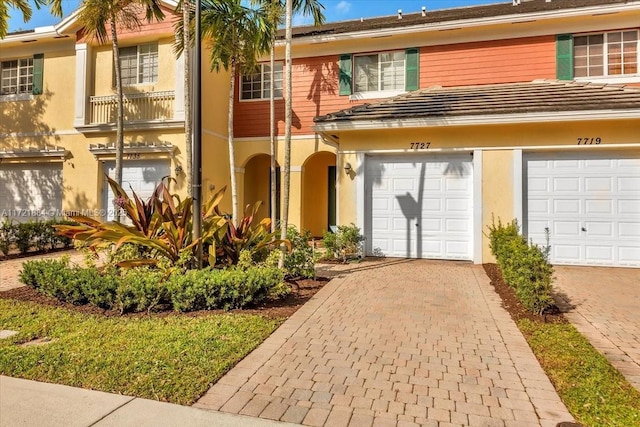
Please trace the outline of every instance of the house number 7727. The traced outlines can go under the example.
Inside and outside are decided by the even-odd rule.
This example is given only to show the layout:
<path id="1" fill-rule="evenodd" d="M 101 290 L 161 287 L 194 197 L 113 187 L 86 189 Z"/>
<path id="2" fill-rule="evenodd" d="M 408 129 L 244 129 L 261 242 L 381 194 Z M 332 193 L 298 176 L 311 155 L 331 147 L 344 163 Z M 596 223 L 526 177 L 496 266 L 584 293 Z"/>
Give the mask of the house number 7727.
<path id="1" fill-rule="evenodd" d="M 431 142 L 413 142 L 415 143 L 410 143 L 410 148 L 414 150 L 418 150 L 429 149 L 430 147 Z"/>

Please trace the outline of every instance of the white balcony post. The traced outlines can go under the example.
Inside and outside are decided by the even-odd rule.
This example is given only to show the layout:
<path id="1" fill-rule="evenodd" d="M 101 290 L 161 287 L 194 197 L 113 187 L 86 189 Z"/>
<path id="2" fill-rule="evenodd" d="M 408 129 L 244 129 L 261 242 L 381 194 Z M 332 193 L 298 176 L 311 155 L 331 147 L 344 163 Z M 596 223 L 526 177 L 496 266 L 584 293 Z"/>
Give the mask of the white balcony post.
<path id="1" fill-rule="evenodd" d="M 89 71 L 90 63 L 90 46 L 85 43 L 81 43 L 75 45 L 76 51 L 76 60 L 75 93 L 75 101 L 74 126 L 82 126 L 86 124 L 87 100 L 87 95 L 88 79 L 91 74 Z"/>
<path id="2" fill-rule="evenodd" d="M 182 54 L 177 58 L 176 62 L 175 77 L 176 75 L 175 84 L 175 95 L 174 104 L 173 119 L 178 120 L 185 120 L 185 91 L 186 81 L 184 73 L 184 55 Z"/>

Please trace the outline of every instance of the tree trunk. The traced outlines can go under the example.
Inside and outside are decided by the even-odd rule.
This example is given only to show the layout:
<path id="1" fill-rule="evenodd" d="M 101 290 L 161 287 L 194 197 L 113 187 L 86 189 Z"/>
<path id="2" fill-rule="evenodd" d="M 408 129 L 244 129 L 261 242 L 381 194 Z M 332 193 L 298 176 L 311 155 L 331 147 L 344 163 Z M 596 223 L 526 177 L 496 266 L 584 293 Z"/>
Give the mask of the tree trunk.
<path id="1" fill-rule="evenodd" d="M 186 150 L 185 148 L 186 167 L 184 171 L 185 175 L 185 184 L 188 196 L 192 196 L 193 192 L 192 185 L 192 170 L 193 166 L 192 149 L 193 142 L 192 131 L 192 99 L 191 95 L 192 91 L 191 82 L 192 84 L 190 65 L 190 28 L 189 23 L 190 19 L 190 10 L 191 0 L 183 0 L 182 4 L 183 20 L 183 49 L 185 89 L 184 92 L 185 116 L 184 122 L 185 142 Z"/>
<path id="2" fill-rule="evenodd" d="M 275 115 L 275 94 L 274 96 L 275 84 L 274 80 L 275 74 L 274 68 L 275 66 L 275 31 L 271 41 L 270 64 L 270 148 L 270 192 L 271 214 L 271 231 L 275 232 L 277 228 L 277 206 L 280 202 L 277 198 L 277 158 L 276 125 L 277 125 Z"/>
<path id="3" fill-rule="evenodd" d="M 287 233 L 289 209 L 290 181 L 291 155 L 291 138 L 292 116 L 292 67 L 291 52 L 292 30 L 292 4 L 293 0 L 286 0 L 285 39 L 285 68 L 286 72 L 285 109 L 285 113 L 284 164 L 282 169 L 284 173 L 283 176 L 283 206 L 281 214 L 281 238 L 286 239 Z M 284 253 L 283 251 L 280 260 L 280 267 L 284 262 Z"/>
<path id="4" fill-rule="evenodd" d="M 115 153 L 115 175 L 114 179 L 121 187 L 122 183 L 123 160 L 124 142 L 124 108 L 123 110 L 124 99 L 122 83 L 121 68 L 117 34 L 115 15 L 110 17 L 110 25 L 115 73 L 117 102 L 116 132 Z M 120 209 L 114 206 L 115 212 L 115 221 L 120 221 Z"/>
<path id="5" fill-rule="evenodd" d="M 237 191 L 237 184 L 235 162 L 233 124 L 234 120 L 234 98 L 235 92 L 234 90 L 236 74 L 236 64 L 233 60 L 230 67 L 231 73 L 229 96 L 228 117 L 228 140 L 229 160 L 231 184 L 232 210 L 232 221 L 235 226 L 237 226 L 239 222 L 238 202 Z"/>

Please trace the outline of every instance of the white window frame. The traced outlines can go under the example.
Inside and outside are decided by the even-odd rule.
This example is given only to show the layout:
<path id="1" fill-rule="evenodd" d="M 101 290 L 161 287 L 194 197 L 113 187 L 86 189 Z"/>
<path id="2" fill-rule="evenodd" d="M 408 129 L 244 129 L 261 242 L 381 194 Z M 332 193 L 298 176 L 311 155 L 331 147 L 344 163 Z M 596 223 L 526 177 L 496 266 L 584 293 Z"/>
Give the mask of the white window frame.
<path id="1" fill-rule="evenodd" d="M 353 93 L 350 97 L 350 100 L 371 99 L 390 97 L 400 95 L 406 93 L 406 50 L 393 50 L 391 51 L 385 51 L 373 52 L 354 54 L 352 62 L 352 79 Z M 379 60 L 381 54 L 394 54 L 396 53 L 402 53 L 404 57 L 403 60 L 403 83 L 401 89 L 381 90 L 382 79 L 381 78 L 382 72 L 380 68 L 381 64 L 380 59 Z M 356 90 L 356 61 L 358 57 L 372 56 L 373 55 L 378 55 L 378 86 L 377 90 L 359 91 Z"/>
<path id="2" fill-rule="evenodd" d="M 577 81 L 590 81 L 606 83 L 606 82 L 621 83 L 631 83 L 640 82 L 640 30 L 636 29 L 621 29 L 621 30 L 575 34 L 573 36 L 575 44 L 575 38 L 580 37 L 585 37 L 597 35 L 603 35 L 603 75 L 593 76 L 587 76 L 575 77 L 575 47 L 572 53 L 574 79 Z M 620 33 L 629 32 L 634 30 L 636 33 L 636 38 L 637 72 L 632 74 L 608 74 L 609 62 L 609 48 L 608 35 L 614 33 Z"/>
<path id="3" fill-rule="evenodd" d="M 148 43 L 132 46 L 122 46 L 118 48 L 121 49 L 131 48 L 136 47 L 136 69 L 135 73 L 136 83 L 127 83 L 123 82 L 123 86 L 128 87 L 150 85 L 158 83 L 159 73 L 159 48 L 157 42 Z M 155 53 L 155 64 L 154 64 L 156 71 L 154 74 L 154 79 L 149 81 L 144 81 L 143 76 L 142 64 L 142 59 L 145 54 L 141 54 L 141 48 L 146 47 L 154 48 L 156 52 L 151 52 L 152 54 Z M 122 60 L 122 57 L 119 58 Z M 114 78 L 115 80 L 115 73 Z"/>
<path id="4" fill-rule="evenodd" d="M 264 85 L 270 83 L 265 78 L 271 74 L 265 71 L 265 66 L 270 66 L 270 62 L 263 62 L 256 65 L 259 67 L 259 71 L 250 75 L 260 75 L 260 98 L 247 98 L 244 96 L 243 85 L 243 80 L 245 76 L 241 75 L 240 74 L 238 87 L 239 95 L 239 100 L 242 102 L 250 102 L 265 101 L 270 99 L 270 97 L 264 97 L 264 91 L 270 89 Z M 280 81 L 282 94 L 284 94 L 284 65 L 283 61 L 275 61 L 275 68 L 279 65 L 282 67 L 282 77 L 279 79 L 274 79 L 274 84 Z M 277 96 L 273 99 L 278 100 L 283 99 L 283 96 Z"/>
<path id="5" fill-rule="evenodd" d="M 33 57 L 24 57 L 20 58 L 8 59 L 0 61 L 0 96 L 5 97 L 19 98 L 20 99 L 27 97 L 33 93 L 33 78 L 34 74 Z M 15 92 L 4 92 L 4 87 L 3 83 L 8 80 L 9 81 L 13 80 L 13 77 L 5 78 L 3 77 L 2 73 L 4 69 L 3 65 L 12 62 L 16 62 Z M 29 82 L 26 85 L 28 90 L 24 91 L 20 91 L 21 84 L 20 81 L 21 77 L 27 77 Z M 26 67 L 27 73 L 25 76 L 21 76 L 21 70 L 25 69 Z M 21 61 L 27 61 L 27 66 L 21 66 Z"/>

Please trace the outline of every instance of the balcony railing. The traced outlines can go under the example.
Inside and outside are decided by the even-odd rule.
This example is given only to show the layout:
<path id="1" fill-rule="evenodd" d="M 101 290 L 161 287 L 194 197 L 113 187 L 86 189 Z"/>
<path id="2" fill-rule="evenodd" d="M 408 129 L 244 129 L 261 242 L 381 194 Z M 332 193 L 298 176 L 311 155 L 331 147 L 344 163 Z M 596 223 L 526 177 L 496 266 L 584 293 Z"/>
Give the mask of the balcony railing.
<path id="1" fill-rule="evenodd" d="M 160 92 L 155 92 L 128 94 L 124 94 L 124 122 L 132 122 L 160 121 L 174 118 L 174 111 L 175 91 L 162 91 Z M 116 122 L 117 106 L 117 95 L 110 95 L 108 96 L 90 96 L 90 124 L 112 124 Z"/>

